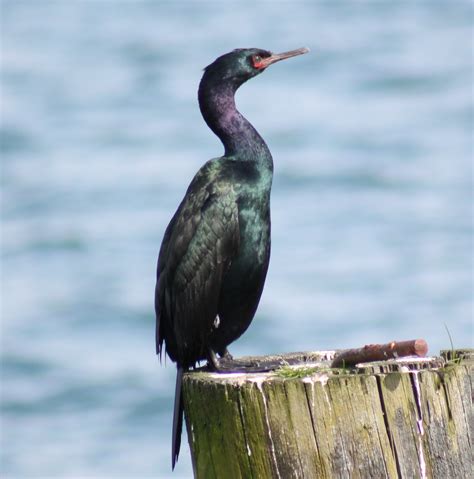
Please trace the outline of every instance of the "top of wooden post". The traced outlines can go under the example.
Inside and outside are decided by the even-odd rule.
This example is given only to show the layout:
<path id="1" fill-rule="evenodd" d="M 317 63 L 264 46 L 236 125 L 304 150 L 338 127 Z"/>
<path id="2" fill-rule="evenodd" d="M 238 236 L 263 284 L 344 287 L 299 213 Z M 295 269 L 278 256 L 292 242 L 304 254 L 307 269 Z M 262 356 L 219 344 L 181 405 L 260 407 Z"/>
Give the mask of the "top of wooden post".
<path id="1" fill-rule="evenodd" d="M 297 352 L 264 356 L 248 356 L 233 360 L 234 366 L 242 365 L 242 370 L 223 372 L 213 372 L 204 367 L 185 374 L 194 375 L 198 374 L 201 380 L 221 382 L 240 383 L 247 381 L 256 382 L 271 379 L 277 379 L 306 378 L 306 380 L 323 381 L 330 376 L 349 374 L 371 374 L 395 372 L 405 372 L 430 369 L 438 369 L 444 367 L 452 360 L 474 360 L 474 349 L 461 349 L 459 350 L 442 350 L 439 357 L 419 357 L 415 356 L 356 364 L 352 367 L 332 368 L 331 365 L 339 350 Z M 246 368 L 249 364 L 253 365 Z"/>

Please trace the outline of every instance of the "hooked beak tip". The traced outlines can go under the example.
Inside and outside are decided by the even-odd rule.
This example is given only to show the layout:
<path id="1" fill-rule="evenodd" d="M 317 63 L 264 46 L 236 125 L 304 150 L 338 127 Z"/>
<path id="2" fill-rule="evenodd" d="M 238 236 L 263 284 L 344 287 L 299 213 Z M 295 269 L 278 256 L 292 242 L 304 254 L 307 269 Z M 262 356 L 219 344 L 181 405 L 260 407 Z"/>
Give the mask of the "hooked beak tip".
<path id="1" fill-rule="evenodd" d="M 286 52 L 275 54 L 273 54 L 269 57 L 263 59 L 261 63 L 263 68 L 265 68 L 276 62 L 290 58 L 300 55 L 308 53 L 310 49 L 306 47 L 301 48 L 297 49 Z"/>

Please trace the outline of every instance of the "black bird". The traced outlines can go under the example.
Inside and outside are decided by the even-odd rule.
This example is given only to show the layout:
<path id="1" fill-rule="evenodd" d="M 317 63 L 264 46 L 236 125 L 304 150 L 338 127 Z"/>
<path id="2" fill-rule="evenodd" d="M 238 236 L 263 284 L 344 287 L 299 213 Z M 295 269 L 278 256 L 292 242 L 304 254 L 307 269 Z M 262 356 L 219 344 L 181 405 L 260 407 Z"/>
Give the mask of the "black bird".
<path id="1" fill-rule="evenodd" d="M 155 295 L 157 354 L 161 356 L 164 341 L 167 355 L 177 364 L 177 373 L 173 425 L 172 465 L 174 469 L 180 448 L 183 413 L 181 390 L 183 372 L 206 358 L 213 370 L 220 370 L 220 361 L 216 355 L 232 361 L 226 347 L 244 333 L 254 317 L 264 285 L 270 257 L 270 195 L 273 172 L 273 160 L 266 143 L 255 129 L 236 109 L 234 98 L 235 92 L 243 83 L 261 73 L 271 64 L 310 51 L 304 48 L 278 54 L 260 49 L 237 49 L 218 58 L 206 68 L 200 84 L 198 94 L 200 110 L 208 126 L 221 140 L 225 149 L 224 156 L 212 159 L 203 165 L 191 182 L 185 196 L 166 229 L 159 254 Z"/>

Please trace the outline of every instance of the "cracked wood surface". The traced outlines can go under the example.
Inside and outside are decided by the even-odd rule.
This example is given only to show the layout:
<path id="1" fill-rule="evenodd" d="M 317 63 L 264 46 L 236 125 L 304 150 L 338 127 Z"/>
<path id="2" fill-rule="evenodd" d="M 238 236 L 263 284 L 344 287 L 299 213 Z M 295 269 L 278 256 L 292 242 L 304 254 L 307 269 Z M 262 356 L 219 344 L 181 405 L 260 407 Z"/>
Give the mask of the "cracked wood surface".
<path id="1" fill-rule="evenodd" d="M 242 362 L 255 361 L 285 365 L 282 370 L 263 373 L 213 373 L 202 371 L 186 373 L 183 382 L 186 420 L 195 478 L 234 478 L 438 478 L 443 479 L 469 477 L 473 468 L 472 446 L 474 425 L 472 402 L 473 350 L 443 351 L 440 358 L 411 358 L 364 364 L 349 370 L 332 369 L 328 367 L 334 357 L 335 351 L 314 352 L 255 358 L 242 358 Z M 301 378 L 290 372 L 302 367 Z"/>

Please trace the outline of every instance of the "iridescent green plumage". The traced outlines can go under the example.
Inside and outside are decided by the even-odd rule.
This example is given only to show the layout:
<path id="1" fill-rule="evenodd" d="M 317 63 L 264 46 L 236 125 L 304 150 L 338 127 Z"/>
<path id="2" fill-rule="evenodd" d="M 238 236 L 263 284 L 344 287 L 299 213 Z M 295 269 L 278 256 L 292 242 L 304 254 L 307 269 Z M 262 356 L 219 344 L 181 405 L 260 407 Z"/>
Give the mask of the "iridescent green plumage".
<path id="1" fill-rule="evenodd" d="M 177 363 L 178 371 L 176 387 L 172 458 L 173 468 L 179 452 L 182 421 L 181 379 L 184 370 L 194 366 L 200 360 L 208 359 L 214 368 L 219 368 L 216 352 L 222 357 L 227 354 L 227 346 L 243 334 L 252 321 L 262 293 L 270 257 L 270 194 L 273 172 L 272 156 L 264 141 L 255 129 L 235 108 L 234 93 L 244 82 L 260 73 L 271 63 L 306 51 L 301 50 L 278 55 L 259 49 L 239 49 L 222 56 L 206 68 L 199 89 L 199 104 L 206 123 L 221 140 L 225 149 L 225 156 L 208 161 L 196 174 L 165 233 L 158 260 L 155 306 L 157 319 L 156 338 L 157 353 L 161 355 L 163 343 L 170 358 Z"/>

